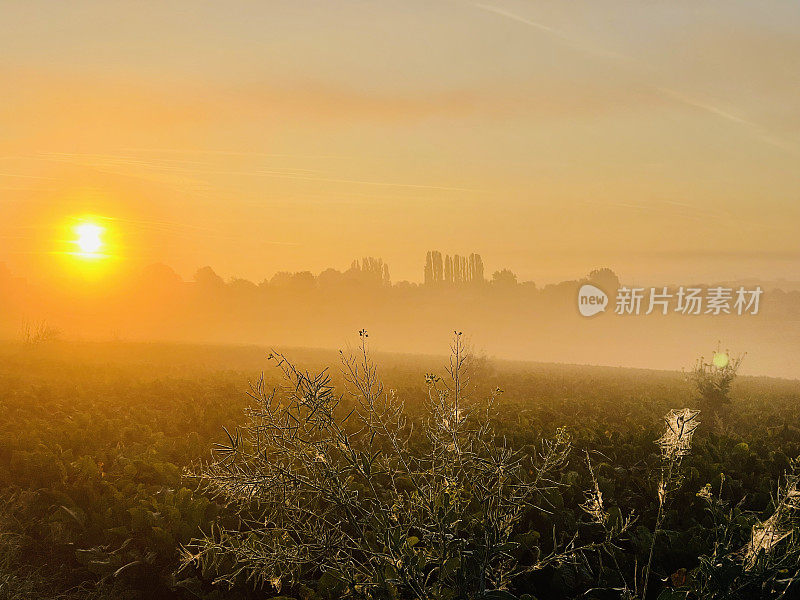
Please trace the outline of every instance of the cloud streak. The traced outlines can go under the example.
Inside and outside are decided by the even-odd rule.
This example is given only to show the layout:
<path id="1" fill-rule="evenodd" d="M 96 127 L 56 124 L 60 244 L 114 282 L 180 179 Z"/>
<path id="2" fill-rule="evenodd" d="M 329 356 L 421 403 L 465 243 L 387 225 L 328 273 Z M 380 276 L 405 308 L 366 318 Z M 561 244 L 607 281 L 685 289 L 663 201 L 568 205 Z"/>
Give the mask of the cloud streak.
<path id="1" fill-rule="evenodd" d="M 240 177 L 247 176 L 274 178 L 313 182 L 411 189 L 479 193 L 485 190 L 463 187 L 435 185 L 422 183 L 340 178 L 309 174 L 314 171 L 303 170 L 299 173 L 292 169 L 276 170 L 255 169 L 251 170 L 214 170 L 200 166 L 193 168 L 171 165 L 158 160 L 145 160 L 127 155 L 112 155 L 63 153 L 41 154 L 40 159 L 68 163 L 121 175 L 136 176 L 136 168 L 153 173 L 150 179 L 157 182 L 174 182 L 189 183 L 202 187 L 209 185 L 206 181 L 196 178 L 197 175 L 219 175 Z"/>

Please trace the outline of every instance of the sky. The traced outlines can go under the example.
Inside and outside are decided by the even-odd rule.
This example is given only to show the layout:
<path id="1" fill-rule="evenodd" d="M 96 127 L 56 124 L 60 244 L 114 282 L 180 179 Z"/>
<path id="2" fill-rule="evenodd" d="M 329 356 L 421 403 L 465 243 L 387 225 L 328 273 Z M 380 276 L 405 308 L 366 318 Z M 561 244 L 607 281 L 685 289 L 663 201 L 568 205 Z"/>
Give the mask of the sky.
<path id="1" fill-rule="evenodd" d="M 789 0 L 756 2 L 675 0 L 669 2 L 457 0 L 155 2 L 1 0 L 0 11 L 0 260 L 18 275 L 35 277 L 58 267 L 53 258 L 74 219 L 94 214 L 113 236 L 117 255 L 130 267 L 163 261 L 188 279 L 199 266 L 209 265 L 222 275 L 259 281 L 279 271 L 345 269 L 356 256 L 379 256 L 389 263 L 393 280 L 421 281 L 426 250 L 481 254 L 489 272 L 508 266 L 523 279 L 544 283 L 579 277 L 595 267 L 610 266 L 628 281 L 659 284 L 755 277 L 796 279 L 800 249 L 800 4 Z"/>

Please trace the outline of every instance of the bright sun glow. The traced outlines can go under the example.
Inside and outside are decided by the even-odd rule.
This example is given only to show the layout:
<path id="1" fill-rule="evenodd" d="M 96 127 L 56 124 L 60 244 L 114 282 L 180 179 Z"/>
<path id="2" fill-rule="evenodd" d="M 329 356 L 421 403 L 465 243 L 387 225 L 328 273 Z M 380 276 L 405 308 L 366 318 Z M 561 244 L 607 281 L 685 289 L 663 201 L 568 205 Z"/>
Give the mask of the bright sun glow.
<path id="1" fill-rule="evenodd" d="M 78 248 L 78 255 L 87 258 L 98 258 L 102 256 L 101 251 L 105 245 L 102 238 L 105 228 L 93 223 L 83 223 L 74 227 L 74 231 L 77 236 L 74 242 Z"/>
<path id="2" fill-rule="evenodd" d="M 713 363 L 717 368 L 722 369 L 728 366 L 729 362 L 729 358 L 727 354 L 722 352 L 718 352 L 714 354 Z"/>

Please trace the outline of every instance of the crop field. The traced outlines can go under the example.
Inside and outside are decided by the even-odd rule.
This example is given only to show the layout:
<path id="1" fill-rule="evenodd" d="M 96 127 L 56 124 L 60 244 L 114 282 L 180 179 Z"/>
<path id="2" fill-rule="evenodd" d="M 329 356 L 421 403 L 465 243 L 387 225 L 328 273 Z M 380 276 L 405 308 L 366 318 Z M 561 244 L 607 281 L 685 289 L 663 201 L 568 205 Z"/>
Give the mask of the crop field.
<path id="1" fill-rule="evenodd" d="M 747 558 L 753 527 L 766 522 L 781 504 L 780 485 L 791 502 L 792 459 L 800 454 L 800 381 L 740 376 L 732 383 L 726 410 L 697 416 L 690 450 L 681 456 L 663 507 L 659 494 L 664 455 L 658 444 L 670 409 L 696 408 L 700 399 L 688 356 L 686 373 L 470 359 L 470 382 L 460 381 L 463 409 L 494 395 L 487 433 L 463 425 L 470 452 L 482 456 L 473 440 L 486 439 L 507 450 L 519 479 L 514 494 L 530 491 L 514 510 L 487 497 L 477 507 L 465 450 L 445 466 L 436 462 L 435 423 L 445 409 L 434 391 L 447 377 L 448 357 L 374 354 L 382 395 L 403 401 L 400 427 L 412 451 L 397 456 L 432 456 L 429 469 L 444 468 L 448 489 L 437 493 L 434 479 L 391 463 L 387 447 L 367 454 L 369 467 L 355 466 L 329 452 L 312 460 L 334 472 L 305 470 L 303 480 L 325 492 L 324 478 L 342 477 L 337 485 L 354 491 L 346 502 L 392 507 L 401 513 L 385 541 L 375 537 L 380 525 L 348 532 L 330 505 L 292 489 L 349 540 L 361 533 L 356 548 L 327 548 L 342 565 L 326 564 L 311 539 L 315 523 L 281 527 L 286 552 L 259 561 L 257 545 L 246 545 L 259 517 L 275 524 L 287 516 L 275 508 L 270 467 L 253 461 L 285 460 L 287 441 L 259 455 L 248 432 L 263 431 L 268 412 L 253 410 L 275 386 L 290 396 L 315 381 L 315 374 L 329 367 L 322 391 L 339 402 L 330 413 L 344 432 L 359 404 L 339 354 L 323 350 L 281 349 L 300 375 L 287 387 L 278 361 L 263 348 L 148 344 L 57 342 L 35 346 L 7 343 L 0 348 L 0 598 L 335 598 L 344 596 L 453 598 L 473 583 L 472 559 L 491 563 L 482 593 L 495 598 L 618 598 L 622 588 L 642 589 L 642 570 L 653 547 L 648 597 L 747 597 L 756 584 L 794 593 L 797 565 L 779 563 L 793 558 L 794 540 L 782 539 Z M 456 504 L 469 495 L 449 529 L 462 545 L 447 559 L 436 542 L 430 518 L 414 510 L 414 501 Z M 502 514 L 507 516 L 494 555 L 473 545 Z M 342 438 L 356 456 L 367 446 L 363 432 L 352 426 L 350 436 Z M 315 424 L 314 448 L 321 448 L 330 425 Z M 384 581 L 371 581 L 364 565 L 379 564 Z M 300 436 L 292 441 L 294 472 L 302 450 Z M 547 484 L 526 488 L 539 473 L 546 474 Z M 421 590 L 414 585 L 421 578 L 436 582 Z M 366 471 L 375 482 L 357 484 Z"/>

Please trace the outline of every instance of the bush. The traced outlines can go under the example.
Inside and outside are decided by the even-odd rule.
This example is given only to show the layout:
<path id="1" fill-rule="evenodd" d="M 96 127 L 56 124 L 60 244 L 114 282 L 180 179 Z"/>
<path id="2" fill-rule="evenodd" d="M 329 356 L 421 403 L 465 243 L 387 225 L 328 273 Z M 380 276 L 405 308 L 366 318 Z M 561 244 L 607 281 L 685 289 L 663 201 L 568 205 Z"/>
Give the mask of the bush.
<path id="1" fill-rule="evenodd" d="M 515 577 L 564 562 L 609 541 L 556 549 L 548 553 L 526 552 L 530 562 L 524 562 L 521 544 L 515 540 L 522 518 L 553 494 L 559 472 L 569 456 L 570 440 L 562 429 L 534 455 L 514 450 L 493 432 L 491 421 L 498 393 L 481 402 L 468 397 L 470 359 L 459 332 L 455 334 L 446 378 L 427 375 L 428 399 L 419 432 L 410 427 L 403 405 L 393 390 L 385 390 L 367 350 L 367 333 L 362 331 L 358 355 L 342 357 L 345 392 L 337 394 L 326 371 L 316 374 L 301 371 L 280 353 L 272 356 L 285 377 L 285 388 L 266 391 L 262 378 L 251 392 L 256 405 L 248 411 L 248 424 L 228 435 L 228 443 L 215 447 L 215 460 L 199 474 L 214 492 L 237 507 L 241 523 L 235 528 L 218 527 L 206 537 L 195 541 L 185 560 L 233 585 L 241 575 L 279 590 L 308 577 L 336 580 L 349 595 L 374 598 L 415 597 L 420 599 L 479 598 L 514 598 L 507 591 Z"/>

